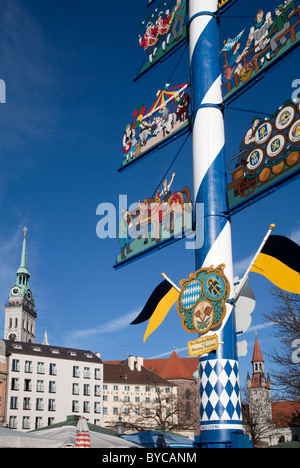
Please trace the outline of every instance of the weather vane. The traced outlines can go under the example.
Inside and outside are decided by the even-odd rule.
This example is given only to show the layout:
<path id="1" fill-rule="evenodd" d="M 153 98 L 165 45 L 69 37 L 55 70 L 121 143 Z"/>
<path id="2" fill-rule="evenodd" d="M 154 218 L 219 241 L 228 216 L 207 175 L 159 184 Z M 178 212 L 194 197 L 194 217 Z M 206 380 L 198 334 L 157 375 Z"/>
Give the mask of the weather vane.
<path id="1" fill-rule="evenodd" d="M 24 236 L 25 238 L 28 230 L 26 226 L 25 226 L 23 230 L 24 234 Z"/>

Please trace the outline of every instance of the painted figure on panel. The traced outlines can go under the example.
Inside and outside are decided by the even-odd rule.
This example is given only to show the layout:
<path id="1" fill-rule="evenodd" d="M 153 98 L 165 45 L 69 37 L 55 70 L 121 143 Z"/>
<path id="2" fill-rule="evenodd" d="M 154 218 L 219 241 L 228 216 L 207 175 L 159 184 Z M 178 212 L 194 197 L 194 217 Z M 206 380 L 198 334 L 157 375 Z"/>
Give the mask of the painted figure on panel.
<path id="1" fill-rule="evenodd" d="M 227 89 L 224 100 L 238 88 L 255 76 L 261 69 L 265 69 L 268 65 L 279 53 L 283 54 L 298 41 L 300 40 L 299 16 L 300 12 L 300 7 L 297 6 L 298 0 L 286 0 L 274 8 L 274 12 L 260 9 L 255 16 L 254 24 L 250 27 L 247 35 L 246 28 L 233 39 L 229 38 L 225 43 L 221 53 L 224 53 L 224 61 L 223 84 Z M 245 46 L 242 45 L 243 38 Z"/>
<path id="2" fill-rule="evenodd" d="M 122 211 L 122 217 L 119 228 L 118 236 L 121 252 L 118 261 L 122 261 L 151 247 L 173 236 L 181 236 L 186 229 L 192 229 L 192 206 L 190 189 L 186 187 L 179 191 L 171 192 L 171 188 L 176 174 L 174 172 L 169 183 L 167 179 L 164 180 L 162 190 L 158 190 L 156 196 L 139 201 L 136 208 L 130 211 L 126 210 Z"/>
<path id="3" fill-rule="evenodd" d="M 127 164 L 148 152 L 152 150 L 170 137 L 176 137 L 188 130 L 189 118 L 189 110 L 190 98 L 187 92 L 187 88 L 189 87 L 189 83 L 184 83 L 171 89 L 169 84 L 165 85 L 164 89 L 157 91 L 156 100 L 149 110 L 147 111 L 144 104 L 140 104 L 133 114 L 133 123 L 127 125 L 123 137 L 123 158 L 122 167 L 126 166 Z"/>

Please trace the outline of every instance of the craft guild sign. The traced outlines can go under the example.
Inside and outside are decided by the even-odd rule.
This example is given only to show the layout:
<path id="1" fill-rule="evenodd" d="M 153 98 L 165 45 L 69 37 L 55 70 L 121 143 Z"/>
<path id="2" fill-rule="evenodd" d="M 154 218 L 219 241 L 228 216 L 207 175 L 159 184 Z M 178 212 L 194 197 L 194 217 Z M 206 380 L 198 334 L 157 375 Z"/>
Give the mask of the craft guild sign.
<path id="1" fill-rule="evenodd" d="M 279 185 L 297 175 L 300 168 L 300 105 L 289 99 L 271 116 L 262 120 L 259 116 L 255 116 L 240 145 L 240 152 L 230 159 L 228 163 L 228 169 L 231 176 L 228 185 L 228 200 L 230 209 L 245 206 L 248 201 L 264 193 L 273 186 Z"/>
<path id="2" fill-rule="evenodd" d="M 226 303 L 230 294 L 230 284 L 224 273 L 225 265 L 222 264 L 216 268 L 213 267 L 200 269 L 195 273 L 190 275 L 190 279 L 185 279 L 180 282 L 181 290 L 177 304 L 177 311 L 182 320 L 182 326 L 187 332 L 200 334 L 203 338 L 189 343 L 189 349 L 193 344 L 194 350 L 194 354 L 203 354 L 218 348 L 218 343 L 217 335 L 208 340 L 204 335 L 218 328 L 225 318 L 226 312 Z"/>

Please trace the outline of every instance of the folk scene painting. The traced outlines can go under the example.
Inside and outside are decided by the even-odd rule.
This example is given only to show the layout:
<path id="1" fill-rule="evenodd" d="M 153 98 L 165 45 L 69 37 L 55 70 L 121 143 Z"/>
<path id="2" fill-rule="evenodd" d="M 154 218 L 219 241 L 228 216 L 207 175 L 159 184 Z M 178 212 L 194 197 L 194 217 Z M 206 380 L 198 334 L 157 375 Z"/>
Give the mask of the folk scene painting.
<path id="1" fill-rule="evenodd" d="M 184 83 L 171 89 L 169 84 L 165 85 L 164 89 L 157 91 L 156 100 L 148 111 L 144 104 L 140 104 L 133 114 L 132 118 L 133 122 L 127 124 L 123 134 L 123 151 L 122 164 L 120 170 L 149 153 L 158 147 L 163 145 L 178 136 L 182 134 L 189 129 L 189 110 L 190 98 L 188 92 L 189 83 Z"/>
<path id="2" fill-rule="evenodd" d="M 140 200 L 136 203 L 132 204 L 130 208 L 122 211 L 121 216 L 118 233 L 118 238 L 120 250 L 115 266 L 117 266 L 129 260 L 141 255 L 162 245 L 183 237 L 192 231 L 192 211 L 191 192 L 188 186 L 173 192 L 173 185 L 176 174 L 174 171 L 170 180 L 166 179 L 163 181 L 162 188 L 158 190 L 156 196 Z"/>
<path id="3" fill-rule="evenodd" d="M 224 41 L 224 46 L 221 52 L 223 63 L 223 72 L 222 77 L 224 102 L 234 96 L 260 73 L 266 71 L 275 60 L 277 61 L 289 52 L 300 41 L 300 7 L 298 4 L 299 0 L 285 0 L 279 5 L 273 2 L 265 2 L 262 7 L 254 16 L 250 26 L 240 31 L 233 32 L 233 38 L 229 38 Z M 273 9 L 270 9 L 270 4 L 274 4 Z"/>
<path id="4" fill-rule="evenodd" d="M 140 69 L 137 75 L 139 77 L 168 54 L 183 44 L 187 37 L 187 30 L 186 19 L 187 15 L 186 0 L 171 0 L 167 2 L 159 3 L 152 13 L 147 16 L 142 22 L 140 28 L 138 38 L 139 47 L 144 52 L 144 59 Z"/>

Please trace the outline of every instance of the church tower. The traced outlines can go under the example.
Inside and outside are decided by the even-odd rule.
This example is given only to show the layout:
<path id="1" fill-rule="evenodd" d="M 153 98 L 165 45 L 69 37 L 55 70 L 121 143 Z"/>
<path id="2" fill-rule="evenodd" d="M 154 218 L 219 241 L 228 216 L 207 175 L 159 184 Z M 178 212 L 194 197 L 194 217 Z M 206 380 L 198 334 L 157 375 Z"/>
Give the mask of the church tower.
<path id="1" fill-rule="evenodd" d="M 29 287 L 29 282 L 30 274 L 27 268 L 27 229 L 25 226 L 21 258 L 21 264 L 17 271 L 17 280 L 15 284 L 11 289 L 8 301 L 5 307 L 5 320 L 4 339 L 23 342 L 35 342 L 35 325 L 37 316 L 33 295 Z"/>
<path id="2" fill-rule="evenodd" d="M 271 400 L 271 383 L 269 375 L 265 377 L 264 362 L 256 333 L 254 349 L 252 360 L 252 377 L 251 379 L 248 372 L 247 379 L 247 386 L 249 398 L 250 411 L 254 414 L 257 412 L 258 420 L 272 421 Z"/>

